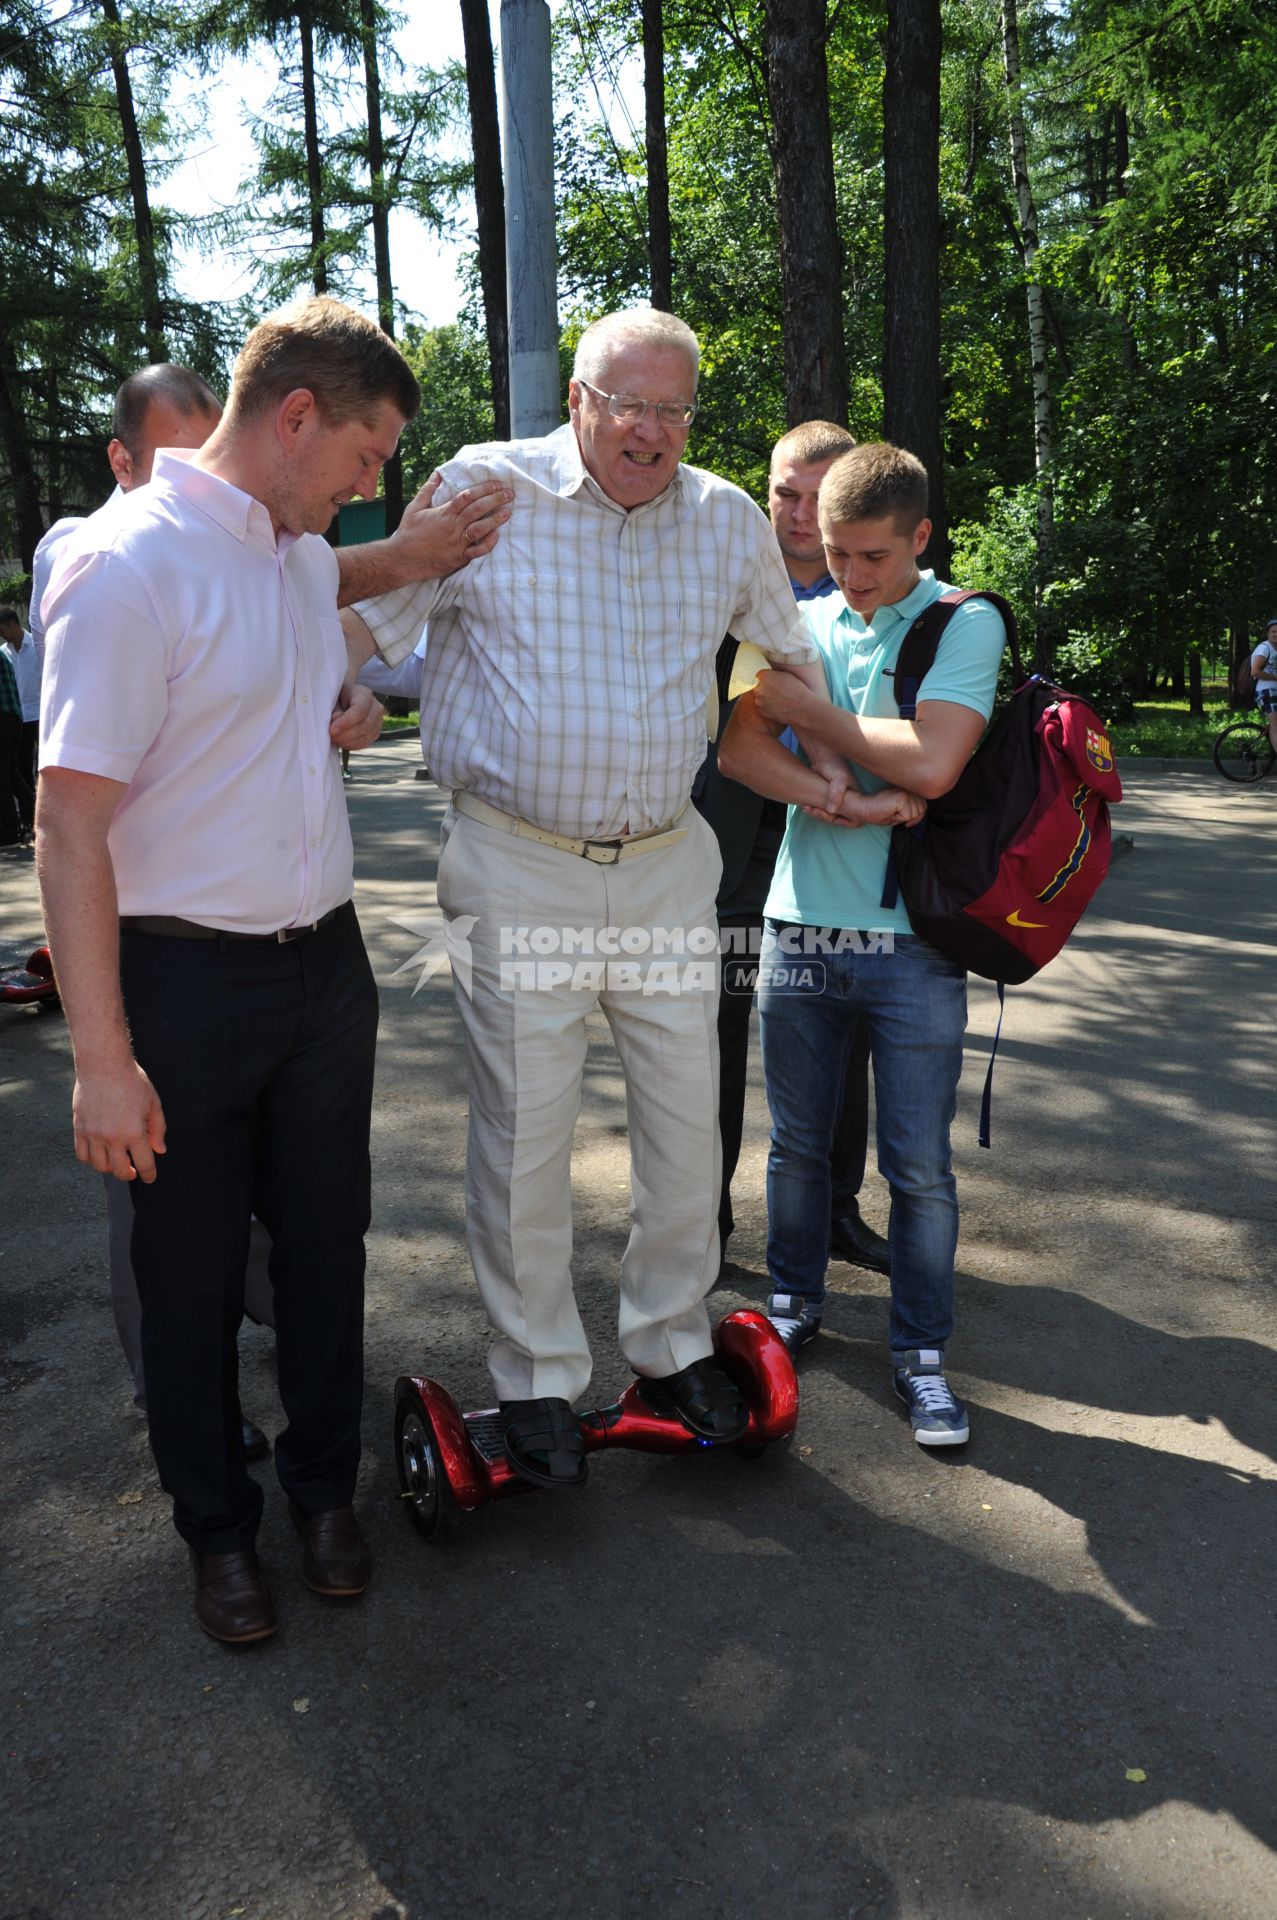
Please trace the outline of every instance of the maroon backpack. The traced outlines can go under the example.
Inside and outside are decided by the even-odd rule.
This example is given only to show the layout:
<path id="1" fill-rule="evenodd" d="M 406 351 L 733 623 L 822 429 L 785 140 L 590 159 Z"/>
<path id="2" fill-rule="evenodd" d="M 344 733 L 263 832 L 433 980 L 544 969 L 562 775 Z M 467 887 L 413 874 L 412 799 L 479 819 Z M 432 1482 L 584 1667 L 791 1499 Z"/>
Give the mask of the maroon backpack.
<path id="1" fill-rule="evenodd" d="M 919 687 L 935 658 L 941 636 L 957 608 L 972 597 L 990 601 L 1003 617 L 1013 666 L 1012 693 L 949 793 L 930 803 L 921 823 L 894 829 L 882 905 L 891 908 L 900 894 L 915 932 L 953 960 L 1003 986 L 1027 981 L 1059 952 L 1107 873 L 1111 846 L 1109 804 L 1121 801 L 1121 787 L 1105 725 L 1087 702 L 1023 668 L 1013 612 L 1000 595 L 950 590 L 926 608 L 904 637 L 893 675 L 893 693 L 902 718 L 914 718 Z M 981 1143 L 987 1144 L 987 1092 Z"/>

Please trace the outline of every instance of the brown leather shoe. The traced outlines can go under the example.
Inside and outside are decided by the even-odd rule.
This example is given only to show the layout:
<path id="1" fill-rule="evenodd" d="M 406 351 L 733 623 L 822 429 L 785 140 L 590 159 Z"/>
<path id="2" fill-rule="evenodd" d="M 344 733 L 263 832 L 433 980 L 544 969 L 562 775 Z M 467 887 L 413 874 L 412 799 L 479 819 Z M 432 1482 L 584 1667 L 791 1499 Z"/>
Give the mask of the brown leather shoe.
<path id="1" fill-rule="evenodd" d="M 195 1611 L 198 1624 L 212 1637 L 227 1644 L 240 1644 L 269 1638 L 277 1632 L 277 1621 L 271 1600 L 253 1548 L 220 1554 L 203 1554 L 191 1549 L 196 1589 Z"/>
<path id="2" fill-rule="evenodd" d="M 308 1516 L 290 1500 L 290 1512 L 294 1523 L 305 1544 L 302 1565 L 304 1581 L 314 1592 L 330 1597 L 355 1597 L 365 1591 L 371 1571 L 371 1558 L 351 1506 Z"/>

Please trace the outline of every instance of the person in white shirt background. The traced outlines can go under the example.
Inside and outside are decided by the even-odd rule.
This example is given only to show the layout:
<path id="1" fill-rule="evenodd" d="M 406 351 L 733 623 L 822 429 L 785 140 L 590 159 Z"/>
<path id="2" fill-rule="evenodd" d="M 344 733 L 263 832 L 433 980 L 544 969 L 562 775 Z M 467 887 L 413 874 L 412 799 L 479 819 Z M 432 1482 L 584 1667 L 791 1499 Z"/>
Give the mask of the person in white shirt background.
<path id="1" fill-rule="evenodd" d="M 12 668 L 22 712 L 23 734 L 19 765 L 22 775 L 33 789 L 35 784 L 42 658 L 30 631 L 24 631 L 14 608 L 0 608 L 0 639 Z"/>
<path id="2" fill-rule="evenodd" d="M 32 824 L 34 797 L 32 782 L 24 768 L 27 756 L 22 701 L 14 659 L 22 640 L 22 628 L 14 607 L 0 607 L 0 636 L 6 643 L 0 650 L 0 847 L 22 847 L 28 840 Z"/>

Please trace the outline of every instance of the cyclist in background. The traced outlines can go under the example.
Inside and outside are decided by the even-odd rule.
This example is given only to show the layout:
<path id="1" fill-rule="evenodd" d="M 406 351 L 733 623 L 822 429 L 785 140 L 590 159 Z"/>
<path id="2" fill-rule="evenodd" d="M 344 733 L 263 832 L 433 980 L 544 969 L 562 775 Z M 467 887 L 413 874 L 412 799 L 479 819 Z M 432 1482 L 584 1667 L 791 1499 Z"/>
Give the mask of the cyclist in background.
<path id="1" fill-rule="evenodd" d="M 1266 622 L 1264 638 L 1254 650 L 1251 657 L 1251 671 L 1255 684 L 1255 702 L 1266 721 L 1270 743 L 1277 752 L 1277 617 Z"/>

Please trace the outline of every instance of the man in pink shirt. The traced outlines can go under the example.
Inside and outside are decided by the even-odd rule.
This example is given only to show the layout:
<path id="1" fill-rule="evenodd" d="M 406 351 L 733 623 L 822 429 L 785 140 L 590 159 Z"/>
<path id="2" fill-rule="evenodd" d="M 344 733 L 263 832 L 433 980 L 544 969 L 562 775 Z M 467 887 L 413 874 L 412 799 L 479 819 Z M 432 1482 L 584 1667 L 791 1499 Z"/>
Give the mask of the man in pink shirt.
<path id="1" fill-rule="evenodd" d="M 316 299 L 261 324 L 243 348 L 224 420 L 197 453 L 159 452 L 151 484 L 75 531 L 60 549 L 44 604 L 47 642 L 37 853 L 48 930 L 75 1051 L 74 1130 L 78 1158 L 131 1184 L 148 1420 L 160 1476 L 195 1564 L 197 1620 L 214 1638 L 237 1643 L 271 1636 L 277 1621 L 254 1549 L 263 1496 L 245 1468 L 235 1364 L 250 1216 L 256 1212 L 271 1233 L 280 1390 L 289 1425 L 276 1442 L 276 1469 L 304 1544 L 303 1577 L 317 1593 L 349 1597 L 364 1591 L 371 1564 L 353 1512 L 362 1389 L 363 1238 L 369 1219 L 369 1121 L 378 1001 L 352 905 L 353 856 L 335 745 L 365 736 L 367 695 L 356 688 L 337 613 L 338 561 L 321 536 L 341 501 L 369 493 L 420 400 L 411 370 L 377 327 L 333 300 Z"/>
<path id="2" fill-rule="evenodd" d="M 199 375 L 182 366 L 160 362 L 138 370 L 122 384 L 115 397 L 107 461 L 118 487 L 102 511 L 149 482 L 156 453 L 161 448 L 197 450 L 217 427 L 222 411 L 221 402 Z M 132 1379 L 136 1407 L 145 1414 L 145 1392 L 141 1347 L 141 1308 L 130 1255 L 133 1221 L 132 1188 L 108 1175 L 103 1177 L 107 1193 L 108 1257 L 110 1292 L 115 1324 Z M 256 1322 L 274 1325 L 268 1266 L 269 1239 L 258 1222 L 253 1225 L 245 1288 L 246 1313 Z M 37 548 L 33 570 L 31 617 L 38 630 L 41 656 L 45 643 L 40 607 L 58 549 L 83 523 L 83 516 L 58 520 L 46 533 Z M 242 1431 L 247 1460 L 263 1459 L 271 1449 L 266 1433 L 245 1416 Z"/>

